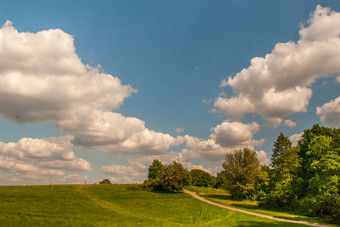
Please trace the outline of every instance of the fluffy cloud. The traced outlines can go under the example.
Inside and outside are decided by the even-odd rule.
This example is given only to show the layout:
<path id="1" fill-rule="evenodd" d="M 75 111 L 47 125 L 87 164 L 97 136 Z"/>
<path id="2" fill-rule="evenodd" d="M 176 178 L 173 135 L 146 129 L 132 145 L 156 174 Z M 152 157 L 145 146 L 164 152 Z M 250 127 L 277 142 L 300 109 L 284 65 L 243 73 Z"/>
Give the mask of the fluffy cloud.
<path id="1" fill-rule="evenodd" d="M 220 97 L 216 99 L 214 107 L 219 109 L 227 115 L 228 119 L 237 120 L 241 118 L 243 114 L 256 112 L 268 121 L 267 126 L 276 127 L 281 123 L 283 118 L 293 113 L 302 112 L 306 112 L 313 91 L 309 87 L 316 79 L 326 76 L 333 76 L 340 72 L 340 13 L 333 12 L 328 8 L 317 6 L 316 9 L 308 22 L 308 26 L 300 28 L 300 40 L 297 42 L 277 43 L 271 53 L 267 54 L 264 58 L 258 57 L 252 59 L 249 67 L 242 70 L 234 76 L 222 81 L 220 87 L 231 86 L 235 95 L 234 97 L 228 98 Z"/>
<path id="2" fill-rule="evenodd" d="M 134 169 L 132 167 L 128 167 L 121 165 L 113 165 L 109 166 L 104 166 L 101 168 L 101 172 L 113 175 L 119 175 L 130 176 L 134 176 L 138 175 L 138 172 Z"/>
<path id="3" fill-rule="evenodd" d="M 223 122 L 222 124 L 218 125 L 214 128 L 212 129 L 212 133 L 210 136 L 215 143 L 220 145 L 223 147 L 228 147 L 243 146 L 248 145 L 252 143 L 252 138 L 254 133 L 258 131 L 261 127 L 255 122 L 254 122 L 250 124 L 245 124 L 238 122 Z"/>
<path id="4" fill-rule="evenodd" d="M 334 100 L 332 100 L 328 103 L 325 103 L 322 107 L 318 107 L 316 108 L 316 112 L 317 116 L 319 116 L 322 123 L 326 124 L 330 127 L 340 127 L 340 97 L 339 97 Z"/>
<path id="5" fill-rule="evenodd" d="M 72 172 L 80 172 L 92 170 L 90 163 L 83 159 L 75 156 L 72 150 L 74 146 L 70 141 L 74 138 L 71 136 L 56 137 L 41 139 L 23 138 L 14 144 L 13 142 L 7 143 L 0 142 L 0 171 L 5 176 L 1 184 L 26 183 L 35 184 L 46 184 L 52 181 L 55 183 L 83 183 L 87 176 L 81 176 L 77 174 L 65 175 L 65 171 Z"/>
<path id="6" fill-rule="evenodd" d="M 215 127 L 211 129 L 210 139 L 206 140 L 202 140 L 195 137 L 188 136 L 184 136 L 186 143 L 186 147 L 181 151 L 181 155 L 185 161 L 200 160 L 207 160 L 219 163 L 224 160 L 226 154 L 231 153 L 235 149 L 246 147 L 253 149 L 258 146 L 261 146 L 265 141 L 265 139 L 255 140 L 254 141 L 253 136 L 261 127 L 255 122 L 250 124 L 246 124 L 239 122 L 229 122 L 225 121 Z"/>
<path id="7" fill-rule="evenodd" d="M 303 131 L 302 133 L 296 134 L 293 135 L 289 137 L 290 141 L 291 141 L 293 146 L 294 146 L 298 145 L 298 141 L 302 138 L 303 134 Z"/>
<path id="8" fill-rule="evenodd" d="M 176 128 L 175 131 L 177 133 L 184 133 L 185 130 L 182 128 Z"/>
<path id="9" fill-rule="evenodd" d="M 11 158 L 0 156 L 0 169 L 4 170 L 8 172 L 19 173 L 23 173 L 35 175 L 50 175 L 63 176 L 64 174 L 62 171 L 53 169 L 49 169 L 39 168 L 34 165 L 20 162 L 13 158 Z"/>
<path id="10" fill-rule="evenodd" d="M 18 124 L 51 121 L 60 132 L 74 135 L 73 142 L 79 150 L 99 150 L 114 153 L 150 153 L 155 154 L 165 152 L 171 146 L 177 145 L 185 141 L 180 137 L 175 138 L 169 135 L 150 130 L 145 127 L 145 122 L 136 118 L 125 117 L 120 114 L 111 112 L 119 107 L 128 96 L 137 91 L 129 85 L 123 85 L 118 78 L 108 74 L 100 72 L 99 69 L 84 65 L 76 54 L 72 36 L 59 29 L 41 31 L 36 33 L 18 32 L 12 25 L 8 20 L 0 30 L 0 107 L 0 116 Z M 57 162 L 45 164 L 59 165 Z"/>
<path id="11" fill-rule="evenodd" d="M 255 122 L 248 124 L 237 122 L 222 122 L 221 124 L 211 129 L 210 139 L 204 140 L 187 135 L 182 138 L 186 143 L 186 147 L 179 152 L 172 151 L 157 155 L 144 156 L 128 160 L 128 166 L 122 165 L 117 165 L 103 166 L 100 171 L 109 175 L 117 177 L 118 181 L 127 183 L 136 182 L 142 182 L 147 178 L 148 168 L 152 163 L 155 158 L 166 164 L 172 163 L 174 161 L 182 163 L 184 167 L 190 170 L 193 169 L 203 169 L 211 174 L 216 175 L 220 168 L 226 154 L 233 152 L 234 149 L 246 147 L 253 149 L 257 146 L 261 146 L 264 142 L 264 139 L 257 140 L 253 140 L 253 136 L 261 127 Z M 262 164 L 268 164 L 269 160 L 267 157 L 267 153 L 263 151 L 257 151 L 258 158 Z M 215 168 L 206 168 L 202 165 L 196 165 L 192 162 L 196 160 L 207 161 L 212 163 Z"/>
<path id="12" fill-rule="evenodd" d="M 52 137 L 52 138 L 41 139 L 23 138 L 16 143 L 11 142 L 7 143 L 0 142 L 0 155 L 4 155 L 13 157 L 11 162 L 15 160 L 18 163 L 28 163 L 35 167 L 69 170 L 84 171 L 91 170 L 90 163 L 81 158 L 75 156 L 72 150 L 73 146 L 71 142 L 73 136 L 63 136 L 56 138 Z"/>
<path id="13" fill-rule="evenodd" d="M 215 100 L 214 107 L 222 111 L 230 120 L 239 121 L 244 114 L 246 113 L 250 113 L 255 111 L 255 107 L 247 97 L 241 94 L 237 97 L 233 97 L 229 99 L 224 97 L 219 97 Z"/>
<path id="14" fill-rule="evenodd" d="M 296 126 L 296 122 L 294 122 L 290 120 L 285 120 L 284 122 L 284 126 L 285 125 L 289 127 L 295 127 Z"/>

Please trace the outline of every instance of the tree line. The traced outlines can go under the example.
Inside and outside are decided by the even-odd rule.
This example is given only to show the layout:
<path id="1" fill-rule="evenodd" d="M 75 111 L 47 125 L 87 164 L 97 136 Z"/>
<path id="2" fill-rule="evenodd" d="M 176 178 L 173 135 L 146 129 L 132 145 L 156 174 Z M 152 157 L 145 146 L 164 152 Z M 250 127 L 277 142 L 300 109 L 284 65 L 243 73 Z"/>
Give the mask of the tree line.
<path id="1" fill-rule="evenodd" d="M 165 190 L 175 192 L 181 192 L 186 185 L 221 188 L 226 189 L 236 199 L 251 199 L 259 202 L 259 206 L 274 209 L 299 211 L 312 216 L 330 217 L 335 222 L 339 223 L 340 217 L 340 129 L 322 127 L 315 125 L 310 129 L 306 129 L 297 145 L 293 146 L 291 141 L 282 133 L 277 137 L 273 147 L 270 165 L 260 165 L 256 152 L 248 148 L 238 149 L 227 155 L 222 165 L 223 170 L 215 177 L 202 170 L 196 169 L 189 171 L 183 167 L 181 163 L 175 162 L 166 166 L 158 160 L 154 160 L 148 171 L 148 178 L 143 185 L 154 190 Z"/>

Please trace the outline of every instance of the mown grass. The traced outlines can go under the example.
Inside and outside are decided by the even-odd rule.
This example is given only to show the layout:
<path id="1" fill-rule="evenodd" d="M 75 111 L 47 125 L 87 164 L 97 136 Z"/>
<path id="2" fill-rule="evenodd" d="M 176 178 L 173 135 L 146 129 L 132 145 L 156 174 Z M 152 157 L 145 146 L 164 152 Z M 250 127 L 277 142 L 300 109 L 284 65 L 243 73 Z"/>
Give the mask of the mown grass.
<path id="1" fill-rule="evenodd" d="M 241 200 L 243 201 L 233 199 L 229 193 L 225 190 L 218 189 L 212 188 L 197 187 L 193 186 L 188 186 L 187 189 L 195 192 L 199 195 L 213 202 L 228 206 L 258 213 L 268 215 L 279 218 L 299 221 L 303 221 L 311 223 L 325 224 L 333 226 L 338 226 L 333 224 L 331 224 L 330 220 L 322 218 L 310 217 L 303 215 L 290 212 L 281 211 L 277 211 L 266 209 L 259 207 L 258 202 L 249 200 Z"/>
<path id="2" fill-rule="evenodd" d="M 119 226 L 295 226 L 292 224 L 288 224 L 248 215 L 219 208 L 199 201 L 184 193 L 177 193 L 151 192 L 143 189 L 138 185 L 55 185 L 51 187 L 47 186 L 16 186 L 10 187 L 4 186 L 0 187 L 0 226 Z"/>

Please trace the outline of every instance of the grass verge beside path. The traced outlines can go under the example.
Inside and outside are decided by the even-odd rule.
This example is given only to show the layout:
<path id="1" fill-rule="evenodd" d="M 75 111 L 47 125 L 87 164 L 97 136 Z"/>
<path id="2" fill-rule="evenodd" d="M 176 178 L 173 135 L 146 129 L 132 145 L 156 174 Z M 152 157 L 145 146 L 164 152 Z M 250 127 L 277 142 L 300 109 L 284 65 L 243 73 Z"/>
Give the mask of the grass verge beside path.
<path id="1" fill-rule="evenodd" d="M 210 201 L 223 205 L 252 212 L 270 216 L 277 218 L 286 219 L 296 221 L 300 221 L 319 224 L 323 225 L 334 226 L 338 225 L 331 224 L 329 220 L 321 218 L 314 217 L 310 217 L 298 214 L 280 211 L 275 211 L 261 208 L 258 206 L 258 202 L 254 201 L 246 200 L 241 201 L 239 200 L 232 199 L 230 194 L 226 190 L 210 188 L 189 186 L 185 189 L 195 192 L 200 196 Z"/>
<path id="2" fill-rule="evenodd" d="M 226 210 L 199 201 L 184 193 L 173 193 L 151 192 L 143 189 L 138 185 L 54 185 L 51 187 L 47 186 L 16 186 L 10 187 L 4 186 L 0 187 L 0 226 L 96 226 L 265 226 L 298 226 L 266 219 Z"/>

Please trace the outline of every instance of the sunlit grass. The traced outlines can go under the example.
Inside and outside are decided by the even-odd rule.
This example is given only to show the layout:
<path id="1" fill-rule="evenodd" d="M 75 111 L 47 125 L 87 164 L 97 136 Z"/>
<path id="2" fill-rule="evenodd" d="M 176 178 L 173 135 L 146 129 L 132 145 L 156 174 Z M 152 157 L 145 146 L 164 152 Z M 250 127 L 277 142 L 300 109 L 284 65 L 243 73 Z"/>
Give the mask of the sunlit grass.
<path id="1" fill-rule="evenodd" d="M 190 186 L 187 187 L 187 189 L 195 192 L 206 199 L 220 204 L 253 212 L 267 215 L 275 217 L 299 221 L 303 221 L 313 223 L 317 223 L 331 225 L 329 220 L 321 218 L 304 216 L 304 215 L 293 213 L 291 212 L 277 211 L 266 209 L 259 207 L 258 202 L 250 200 L 244 200 L 240 201 L 232 198 L 228 191 L 219 189 Z M 332 225 L 335 226 L 337 225 Z"/>
<path id="2" fill-rule="evenodd" d="M 119 226 L 275 226 L 296 226 L 294 225 L 261 218 L 227 210 L 201 202 L 184 193 L 177 193 L 151 192 L 143 189 L 138 185 L 55 185 L 50 188 L 49 186 L 0 187 L 0 226 Z"/>

